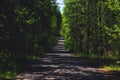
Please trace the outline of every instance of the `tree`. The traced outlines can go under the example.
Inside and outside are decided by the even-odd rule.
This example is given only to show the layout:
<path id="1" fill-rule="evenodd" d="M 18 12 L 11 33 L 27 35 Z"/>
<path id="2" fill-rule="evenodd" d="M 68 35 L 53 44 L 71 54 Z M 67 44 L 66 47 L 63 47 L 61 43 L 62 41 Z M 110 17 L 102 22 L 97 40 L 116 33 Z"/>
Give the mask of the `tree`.
<path id="1" fill-rule="evenodd" d="M 3 60 L 10 60 L 8 61 L 3 61 L 5 64 L 0 63 L 0 69 L 3 71 L 13 62 L 16 62 L 22 60 L 26 59 L 28 55 L 34 55 L 38 54 L 42 55 L 44 52 L 48 52 L 49 50 L 53 48 L 53 47 L 56 43 L 59 36 L 61 21 L 61 14 L 56 3 L 56 0 L 54 0 L 52 1 L 56 4 L 53 6 L 51 1 L 49 0 L 19 0 L 21 1 L 13 0 L 0 0 L 0 59 Z M 2 55 L 10 55 L 9 57 L 7 56 L 2 57 L 4 56 Z M 15 63 L 13 64 L 17 65 Z M 2 68 L 4 67 L 4 70 Z M 1 66 L 2 64 L 3 66 Z M 11 66 L 13 66 L 12 64 Z M 50 14 L 52 15 L 49 15 Z"/>
<path id="2" fill-rule="evenodd" d="M 118 35 L 119 37 L 119 9 L 120 11 L 119 4 L 120 4 L 119 0 L 98 0 L 90 0 L 92 1 L 86 0 L 79 0 L 75 1 L 65 0 L 65 4 L 63 16 L 63 22 L 62 33 L 65 37 L 65 45 L 67 49 L 77 53 L 85 53 L 89 54 L 93 53 L 100 56 L 104 56 L 105 54 L 110 52 L 111 49 L 113 51 L 111 52 L 117 53 L 120 51 L 117 44 L 119 44 L 119 40 L 120 42 Z"/>

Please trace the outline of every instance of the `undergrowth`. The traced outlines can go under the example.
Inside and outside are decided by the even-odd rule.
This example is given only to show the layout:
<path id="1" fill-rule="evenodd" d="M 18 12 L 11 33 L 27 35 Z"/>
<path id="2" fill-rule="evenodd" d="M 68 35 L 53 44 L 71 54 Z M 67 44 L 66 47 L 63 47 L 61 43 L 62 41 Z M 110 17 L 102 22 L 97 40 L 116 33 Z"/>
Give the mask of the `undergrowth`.
<path id="1" fill-rule="evenodd" d="M 85 62 L 90 65 L 96 67 L 105 68 L 103 69 L 110 71 L 108 70 L 115 71 L 120 71 L 120 60 L 118 54 L 116 57 L 115 54 L 112 58 L 112 56 L 100 56 L 93 54 L 89 54 L 79 53 L 74 54 L 77 56 L 75 57 L 85 58 L 86 61 Z"/>
<path id="2" fill-rule="evenodd" d="M 21 72 L 25 65 L 26 65 L 33 62 L 34 61 L 38 60 L 38 58 L 39 60 L 41 56 L 43 56 L 42 52 L 41 54 L 38 54 L 30 55 L 25 58 L 21 59 L 11 60 L 11 56 L 9 54 L 11 53 L 5 52 L 0 52 L 0 80 L 12 80 L 12 78 L 13 78 L 20 72 Z"/>

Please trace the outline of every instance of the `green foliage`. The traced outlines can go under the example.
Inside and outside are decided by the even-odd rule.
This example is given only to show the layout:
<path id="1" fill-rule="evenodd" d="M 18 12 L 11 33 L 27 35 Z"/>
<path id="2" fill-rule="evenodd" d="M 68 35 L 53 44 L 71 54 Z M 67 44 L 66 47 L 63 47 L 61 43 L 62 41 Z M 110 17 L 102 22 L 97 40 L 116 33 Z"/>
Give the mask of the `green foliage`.
<path id="1" fill-rule="evenodd" d="M 60 29 L 61 23 L 61 14 L 56 4 L 55 0 L 52 1 L 55 3 L 53 6 L 50 0 L 19 0 L 21 1 L 15 0 L 0 0 L 0 60 L 1 58 L 0 65 L 0 69 L 2 69 L 4 67 L 6 70 L 8 67 L 8 65 L 14 66 L 16 64 L 13 62 L 17 62 L 20 60 L 27 58 L 27 56 L 31 55 L 37 55 L 35 54 L 43 55 L 44 52 L 47 52 L 53 48 L 53 47 L 56 43 L 59 36 Z M 33 56 L 32 59 L 37 59 L 35 58 L 37 57 Z M 3 70 L 2 70 L 3 72 L 5 71 Z M 4 52 L 5 51 L 7 52 Z"/>
<path id="2" fill-rule="evenodd" d="M 27 56 L 27 60 L 30 60 L 31 61 L 40 59 L 40 55 L 41 56 L 44 54 L 38 55 L 39 54 L 35 55 L 29 55 Z"/>
<path id="3" fill-rule="evenodd" d="M 0 53 L 0 79 L 1 77 L 4 78 L 11 79 L 12 77 L 16 75 L 16 68 L 15 61 L 12 61 L 11 58 L 11 53 L 6 52 L 8 51 L 3 51 L 1 52 Z"/>
<path id="4" fill-rule="evenodd" d="M 97 58 L 98 56 L 94 54 L 89 54 L 79 53 L 74 54 L 77 56 L 75 57 L 86 58 Z"/>
<path id="5" fill-rule="evenodd" d="M 116 11 L 120 10 L 120 4 L 119 0 L 111 0 L 113 1 L 109 0 L 105 3 L 108 5 L 108 8 L 114 11 Z"/>
<path id="6" fill-rule="evenodd" d="M 96 66 L 104 66 L 110 69 L 111 70 L 119 70 L 120 68 L 119 61 L 117 63 L 117 59 L 118 61 L 120 56 L 120 13 L 120 1 L 118 0 L 96 0 L 98 1 L 93 0 L 89 1 L 90 0 L 74 0 L 76 1 L 65 0 L 65 5 L 63 14 L 63 18 L 61 34 L 65 37 L 65 45 L 66 49 L 67 49 L 74 52 L 77 57 L 81 57 L 87 59 L 86 62 L 91 65 Z"/>
<path id="7" fill-rule="evenodd" d="M 15 65 L 12 65 L 16 62 L 14 61 L 12 61 L 11 58 L 11 53 L 9 53 L 6 51 L 1 51 L 0 54 L 0 70 L 1 72 L 7 70 L 6 68 L 8 68 L 8 70 L 11 69 L 11 70 L 15 70 L 14 67 L 15 69 Z"/>
<path id="8" fill-rule="evenodd" d="M 115 71 L 120 71 L 120 61 L 116 61 L 116 63 L 108 65 L 105 65 L 104 68 L 108 70 Z"/>
<path id="9" fill-rule="evenodd" d="M 65 0 L 65 5 L 63 14 L 63 18 L 62 29 L 61 33 L 65 38 L 65 45 L 68 50 L 73 51 L 76 53 L 82 53 L 89 54 L 93 53 L 99 56 L 103 56 L 106 54 L 120 54 L 120 25 L 119 27 L 120 21 L 120 4 L 119 6 L 120 2 L 119 0 L 98 0 L 97 1 L 93 0 L 89 1 L 90 0 L 74 0 L 76 1 Z"/>
<path id="10" fill-rule="evenodd" d="M 8 71 L 4 73 L 6 74 L 5 75 L 7 79 L 13 79 L 11 78 L 15 77 L 16 73 L 17 74 L 14 70 L 14 72 Z"/>
<path id="11" fill-rule="evenodd" d="M 83 61 L 86 61 L 84 62 L 90 65 L 95 67 L 99 67 L 109 71 L 109 70 L 114 71 L 120 71 L 120 63 L 119 58 L 107 57 L 109 56 L 103 57 L 103 58 L 98 56 L 95 54 L 91 54 L 87 55 L 89 54 L 79 53 L 74 54 L 77 56 L 75 57 L 79 57 L 83 59 Z"/>
<path id="12" fill-rule="evenodd" d="M 11 80 L 14 76 L 15 78 L 16 72 L 7 71 L 3 73 L 0 72 L 0 78 L 1 80 L 5 79 L 6 80 Z"/>

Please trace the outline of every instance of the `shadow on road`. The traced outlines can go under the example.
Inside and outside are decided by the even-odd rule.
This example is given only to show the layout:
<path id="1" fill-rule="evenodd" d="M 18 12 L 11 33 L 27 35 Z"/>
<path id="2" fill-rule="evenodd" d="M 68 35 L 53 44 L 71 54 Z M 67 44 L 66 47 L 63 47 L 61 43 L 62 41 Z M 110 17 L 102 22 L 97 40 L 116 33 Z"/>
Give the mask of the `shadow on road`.
<path id="1" fill-rule="evenodd" d="M 64 44 L 64 39 L 62 38 L 61 37 L 58 43 L 53 50 L 54 51 L 53 53 L 49 53 L 43 57 L 39 60 L 34 62 L 33 64 L 28 67 L 29 68 L 24 69 L 22 73 L 16 76 L 15 80 L 113 80 L 112 77 L 109 76 L 103 73 L 103 72 L 96 68 L 90 67 L 81 60 L 83 59 L 76 58 L 73 54 L 69 53 L 65 50 L 63 46 Z M 120 79 L 118 79 L 116 80 L 120 80 Z"/>

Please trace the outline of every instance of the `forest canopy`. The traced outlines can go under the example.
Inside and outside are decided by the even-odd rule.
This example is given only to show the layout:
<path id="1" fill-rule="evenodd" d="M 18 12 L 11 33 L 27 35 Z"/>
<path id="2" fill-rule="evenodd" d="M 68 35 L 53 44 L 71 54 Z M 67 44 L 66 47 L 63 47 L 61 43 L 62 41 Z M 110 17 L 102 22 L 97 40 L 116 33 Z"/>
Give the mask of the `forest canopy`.
<path id="1" fill-rule="evenodd" d="M 120 1 L 118 0 L 73 0 L 64 0 L 65 5 L 62 18 L 63 16 L 62 31 L 61 30 L 62 35 L 65 37 L 65 48 L 69 50 L 78 53 L 84 53 L 88 54 L 92 53 L 94 54 L 103 56 L 108 55 L 116 55 L 120 54 Z"/>
<path id="2" fill-rule="evenodd" d="M 12 70 L 16 70 L 16 63 L 20 63 L 19 61 L 26 59 L 28 55 L 37 55 L 35 54 L 41 55 L 46 52 L 48 52 L 53 48 L 56 43 L 59 36 L 60 36 L 59 31 L 60 33 L 61 15 L 61 14 L 55 0 L 49 1 L 51 0 L 0 0 L 0 77 L 5 71 Z"/>

